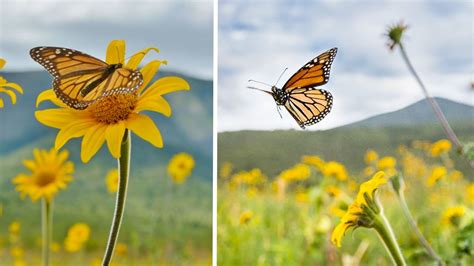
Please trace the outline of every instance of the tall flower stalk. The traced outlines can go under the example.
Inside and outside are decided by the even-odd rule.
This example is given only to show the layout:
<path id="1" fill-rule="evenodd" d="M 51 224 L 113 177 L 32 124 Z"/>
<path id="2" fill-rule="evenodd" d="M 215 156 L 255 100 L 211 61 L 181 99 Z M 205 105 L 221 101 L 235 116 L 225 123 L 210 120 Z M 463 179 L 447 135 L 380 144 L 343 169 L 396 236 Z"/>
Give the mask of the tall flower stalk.
<path id="1" fill-rule="evenodd" d="M 390 178 L 390 182 L 392 187 L 396 194 L 402 210 L 411 228 L 415 234 L 421 244 L 432 259 L 437 261 L 438 265 L 444 266 L 445 264 L 444 262 L 431 246 L 425 238 L 418 227 L 416 222 L 411 213 L 406 202 L 404 194 L 405 188 L 405 184 L 403 178 L 399 172 L 398 174 Z"/>
<path id="2" fill-rule="evenodd" d="M 50 265 L 50 250 L 52 234 L 53 212 L 53 200 L 49 201 L 45 199 L 42 199 L 42 253 L 43 265 L 45 266 Z"/>
<path id="3" fill-rule="evenodd" d="M 107 244 L 105 253 L 103 259 L 103 265 L 107 265 L 110 263 L 116 245 L 121 224 L 125 207 L 128 183 L 130 168 L 131 144 L 130 132 L 126 129 L 121 145 L 121 155 L 118 160 L 119 178 L 115 209 L 109 237 Z"/>
<path id="4" fill-rule="evenodd" d="M 387 31 L 387 35 L 389 39 L 388 47 L 392 50 L 398 46 L 400 50 L 402 57 L 406 64 L 410 72 L 415 78 L 419 85 L 425 97 L 433 110 L 443 129 L 445 133 L 452 143 L 456 146 L 457 150 L 460 154 L 464 153 L 463 145 L 462 145 L 454 131 L 451 127 L 436 100 L 430 95 L 423 82 L 416 71 L 411 62 L 407 54 L 404 46 L 402 40 L 404 33 L 408 27 L 402 22 L 389 27 Z M 474 170 L 474 162 L 468 159 L 470 165 Z"/>

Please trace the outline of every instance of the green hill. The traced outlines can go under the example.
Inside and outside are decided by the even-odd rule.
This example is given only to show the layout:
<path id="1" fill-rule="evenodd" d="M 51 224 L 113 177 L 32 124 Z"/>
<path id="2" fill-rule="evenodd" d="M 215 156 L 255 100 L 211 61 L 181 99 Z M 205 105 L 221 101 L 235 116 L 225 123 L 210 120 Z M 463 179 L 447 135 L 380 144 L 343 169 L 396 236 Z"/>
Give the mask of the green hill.
<path id="1" fill-rule="evenodd" d="M 318 131 L 285 130 L 267 131 L 243 131 L 218 133 L 218 153 L 219 163 L 232 162 L 237 170 L 247 170 L 257 166 L 267 174 L 273 176 L 300 161 L 301 156 L 311 154 L 322 156 L 326 160 L 334 160 L 344 163 L 351 172 L 355 173 L 363 169 L 364 165 L 363 156 L 367 149 L 374 149 L 383 155 L 393 155 L 399 144 L 409 145 L 414 140 L 427 140 L 434 141 L 445 137 L 444 132 L 438 124 L 433 123 L 431 111 L 426 103 L 422 101 L 395 112 L 384 114 L 350 125 L 328 130 Z M 474 141 L 474 123 L 472 123 L 472 107 L 442 99 L 438 99 L 444 111 L 450 114 L 448 118 L 458 118 L 452 125 L 461 141 Z M 458 169 L 470 171 L 465 161 L 457 158 L 456 163 Z"/>

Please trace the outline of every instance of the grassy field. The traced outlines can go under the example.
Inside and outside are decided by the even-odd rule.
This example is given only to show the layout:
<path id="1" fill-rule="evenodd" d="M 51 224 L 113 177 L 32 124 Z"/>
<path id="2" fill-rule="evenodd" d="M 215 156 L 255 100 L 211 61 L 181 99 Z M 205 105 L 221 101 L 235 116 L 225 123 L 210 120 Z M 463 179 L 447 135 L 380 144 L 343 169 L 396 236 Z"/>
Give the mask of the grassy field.
<path id="1" fill-rule="evenodd" d="M 167 175 L 165 162 L 153 167 L 132 167 L 125 215 L 120 234 L 119 242 L 125 244 L 127 249 L 126 254 L 116 256 L 114 262 L 120 265 L 209 265 L 211 261 L 212 239 L 212 188 L 208 177 L 190 176 L 186 183 L 179 185 L 172 183 Z M 54 202 L 54 225 L 53 242 L 59 244 L 59 250 L 52 253 L 52 265 L 88 265 L 101 258 L 106 242 L 114 208 L 115 196 L 107 191 L 104 179 L 108 170 L 116 165 L 111 159 L 103 161 L 98 160 L 86 165 L 77 163 L 75 178 L 66 190 L 60 191 Z M 41 237 L 40 202 L 33 204 L 29 198 L 22 200 L 11 182 L 12 178 L 21 171 L 27 170 L 21 165 L 21 159 L 32 151 L 26 148 L 16 153 L 2 158 L 2 172 L 0 190 L 0 202 L 3 212 L 0 217 L 0 256 L 7 265 L 13 260 L 11 248 L 18 245 L 25 251 L 24 258 L 27 265 L 38 265 L 41 257 Z M 79 252 L 70 253 L 64 250 L 63 244 L 69 227 L 78 222 L 86 223 L 92 229 L 90 238 Z M 20 222 L 21 228 L 18 244 L 12 245 L 8 229 L 10 224 L 15 221 Z"/>
<path id="2" fill-rule="evenodd" d="M 223 133 L 219 135 L 218 243 L 218 265 L 391 265 L 390 259 L 382 243 L 373 229 L 361 228 L 346 233 L 340 249 L 330 241 L 332 232 L 357 194 L 359 184 L 370 179 L 374 172 L 384 167 L 383 158 L 388 156 L 395 160 L 395 166 L 385 170 L 392 173 L 396 171 L 403 176 L 406 184 L 405 194 L 409 208 L 418 224 L 418 228 L 442 259 L 450 265 L 472 265 L 474 258 L 474 175 L 467 163 L 452 150 L 439 156 L 430 155 L 434 140 L 442 139 L 442 132 L 435 125 L 415 128 L 396 127 L 379 129 L 343 128 L 320 132 L 282 131 L 268 132 L 243 132 Z M 429 257 L 411 229 L 392 188 L 387 184 L 377 191 L 386 215 L 409 265 L 435 265 L 434 260 Z M 473 141 L 472 125 L 456 125 L 455 129 L 463 141 Z M 378 157 L 369 162 L 365 158 L 367 149 L 372 149 L 378 153 Z M 313 160 L 303 159 L 303 155 L 310 155 Z M 322 160 L 317 164 L 314 155 Z"/>

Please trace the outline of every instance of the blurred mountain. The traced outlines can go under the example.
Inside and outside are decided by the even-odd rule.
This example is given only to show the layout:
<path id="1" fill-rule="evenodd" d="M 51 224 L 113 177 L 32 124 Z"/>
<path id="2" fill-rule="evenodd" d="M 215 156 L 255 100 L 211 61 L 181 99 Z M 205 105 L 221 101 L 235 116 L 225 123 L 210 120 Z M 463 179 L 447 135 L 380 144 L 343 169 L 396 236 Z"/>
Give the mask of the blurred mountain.
<path id="1" fill-rule="evenodd" d="M 196 174 L 211 180 L 212 176 L 212 146 L 213 86 L 212 80 L 204 80 L 185 75 L 163 71 L 160 71 L 155 79 L 164 76 L 179 76 L 190 82 L 191 91 L 182 91 L 163 96 L 169 101 L 173 111 L 171 118 L 167 118 L 159 114 L 147 112 L 155 121 L 162 134 L 164 142 L 164 149 L 156 149 L 137 137 L 133 138 L 132 156 L 135 166 L 146 166 L 167 163 L 173 154 L 179 152 L 187 152 L 193 155 L 196 161 Z M 31 72 L 4 72 L 0 74 L 9 81 L 17 83 L 23 87 L 24 94 L 18 96 L 17 104 L 13 106 L 9 103 L 9 99 L 5 99 L 6 107 L 0 110 L 0 157 L 6 157 L 24 150 L 25 154 L 31 153 L 31 148 L 37 147 L 48 148 L 53 146 L 57 130 L 40 124 L 34 117 L 36 97 L 46 89 L 51 88 L 52 77 L 45 71 L 33 71 Z M 73 160 L 79 162 L 80 141 L 76 138 L 65 146 L 72 151 L 71 156 Z M 97 156 L 93 160 L 97 163 L 111 160 L 109 156 Z M 39 109 L 43 109 L 53 106 L 48 103 L 42 103 Z M 104 155 L 108 153 L 107 148 L 103 147 L 99 153 Z"/>
<path id="2" fill-rule="evenodd" d="M 376 127 L 399 126 L 410 126 L 424 124 L 430 124 L 439 123 L 432 109 L 427 100 L 423 99 L 402 109 L 374 116 L 358 122 L 343 126 L 344 127 Z M 465 122 L 474 123 L 474 106 L 467 105 L 446 99 L 437 97 L 435 99 L 439 105 L 447 119 L 450 123 Z"/>

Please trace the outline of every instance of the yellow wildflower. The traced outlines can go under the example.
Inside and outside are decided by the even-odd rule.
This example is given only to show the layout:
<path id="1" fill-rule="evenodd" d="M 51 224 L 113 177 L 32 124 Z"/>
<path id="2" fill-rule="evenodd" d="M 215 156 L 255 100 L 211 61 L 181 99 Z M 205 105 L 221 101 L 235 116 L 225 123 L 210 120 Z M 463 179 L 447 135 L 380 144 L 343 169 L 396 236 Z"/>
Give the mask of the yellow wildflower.
<path id="1" fill-rule="evenodd" d="M 171 177 L 174 183 L 180 184 L 184 183 L 187 177 L 191 174 L 195 164 L 193 157 L 189 154 L 182 152 L 184 153 L 179 153 L 173 156 L 170 161 L 168 165 L 168 173 Z"/>
<path id="2" fill-rule="evenodd" d="M 88 225 L 84 223 L 77 223 L 70 227 L 69 229 L 66 238 L 64 242 L 64 247 L 66 251 L 71 252 L 75 252 L 79 251 L 87 240 L 89 239 L 90 235 L 90 229 Z"/>
<path id="3" fill-rule="evenodd" d="M 240 216 L 239 222 L 242 226 L 242 224 L 246 224 L 250 222 L 250 221 L 253 217 L 253 212 L 249 210 L 245 210 L 247 211 L 242 212 Z"/>
<path id="4" fill-rule="evenodd" d="M 441 166 L 435 166 L 432 171 L 431 174 L 427 180 L 427 186 L 431 187 L 439 181 L 439 180 L 447 175 L 447 170 L 445 167 Z"/>
<path id="5" fill-rule="evenodd" d="M 8 81 L 1 76 L 0 77 L 0 93 L 4 93 L 8 95 L 10 97 L 12 104 L 16 104 L 17 99 L 14 91 L 15 89 L 18 93 L 23 94 L 23 90 L 22 89 L 18 84 L 14 83 L 6 82 Z M 2 69 L 6 63 L 5 59 L 0 58 L 0 69 Z M 4 101 L 1 97 L 0 100 L 0 109 L 4 107 Z M 12 88 L 13 90 L 6 89 L 6 87 Z"/>
<path id="6" fill-rule="evenodd" d="M 463 173 L 457 170 L 452 171 L 449 175 L 449 179 L 452 181 L 458 181 L 463 179 L 464 178 Z"/>
<path id="7" fill-rule="evenodd" d="M 344 181 L 348 179 L 348 174 L 344 165 L 338 162 L 332 161 L 330 161 L 325 164 L 323 169 L 322 172 L 324 176 L 329 177 L 334 177 L 341 181 Z"/>
<path id="8" fill-rule="evenodd" d="M 109 170 L 109 171 L 107 174 L 105 179 L 106 185 L 108 192 L 113 193 L 115 193 L 118 189 L 119 176 L 118 171 L 115 167 L 114 169 Z"/>
<path id="9" fill-rule="evenodd" d="M 229 162 L 224 162 L 221 167 L 219 172 L 219 176 L 224 179 L 229 178 L 233 170 L 233 165 Z"/>
<path id="10" fill-rule="evenodd" d="M 473 203 L 474 205 L 474 183 L 469 184 L 466 188 L 466 197 L 465 195 L 466 201 L 469 203 Z"/>
<path id="11" fill-rule="evenodd" d="M 44 125 L 59 129 L 55 143 L 55 148 L 59 149 L 72 138 L 83 137 L 81 147 L 81 160 L 86 163 L 93 157 L 105 142 L 113 158 L 120 158 L 121 143 L 127 129 L 131 131 L 154 146 L 159 148 L 163 147 L 163 141 L 160 132 L 153 121 L 149 116 L 139 113 L 146 110 L 157 112 L 169 117 L 172 109 L 162 95 L 180 90 L 190 90 L 189 84 L 183 79 L 176 77 L 166 77 L 158 79 L 146 89 L 145 89 L 155 75 L 163 61 L 154 60 L 145 65 L 140 71 L 143 78 L 143 83 L 136 93 L 122 94 L 114 94 L 103 98 L 92 104 L 84 110 L 76 110 L 68 107 L 57 98 L 53 90 L 46 90 L 38 96 L 37 106 L 42 102 L 48 100 L 55 104 L 60 108 L 35 111 L 35 118 Z M 136 70 L 145 54 L 151 50 L 159 51 L 155 48 L 147 48 L 132 56 L 125 65 L 125 41 L 116 41 L 110 43 L 107 50 L 106 63 L 111 64 L 122 64 L 129 69 Z"/>
<path id="12" fill-rule="evenodd" d="M 396 165 L 396 160 L 394 157 L 388 156 L 386 156 L 382 158 L 377 162 L 377 166 L 378 170 L 385 170 L 394 169 Z"/>
<path id="13" fill-rule="evenodd" d="M 302 181 L 308 179 L 311 173 L 310 169 L 307 165 L 303 164 L 297 164 L 291 168 L 285 170 L 280 173 L 279 178 L 288 182 L 295 181 Z"/>
<path id="14" fill-rule="evenodd" d="M 452 146 L 450 141 L 445 139 L 442 139 L 432 144 L 431 147 L 430 152 L 431 156 L 436 157 L 440 156 L 442 154 L 449 152 Z"/>
<path id="15" fill-rule="evenodd" d="M 359 191 L 355 200 L 349 207 L 347 211 L 341 220 L 332 233 L 331 240 L 336 246 L 340 247 L 342 238 L 347 230 L 352 227 L 356 228 L 360 226 L 370 226 L 363 223 L 370 223 L 365 216 L 364 208 L 375 209 L 380 208 L 372 205 L 376 205 L 375 194 L 376 190 L 381 186 L 387 183 L 388 181 L 384 172 L 380 171 L 375 174 L 370 180 L 365 182 L 361 184 Z M 372 201 L 374 202 L 367 202 L 367 198 Z"/>
<path id="16" fill-rule="evenodd" d="M 330 185 L 324 188 L 324 190 L 332 197 L 337 197 L 343 193 L 343 191 L 337 187 L 333 185 Z"/>
<path id="17" fill-rule="evenodd" d="M 460 222 L 460 219 L 465 215 L 466 211 L 466 207 L 461 205 L 457 205 L 457 206 L 450 207 L 446 209 L 443 213 L 442 218 L 442 223 L 447 225 L 458 226 Z"/>
<path id="18" fill-rule="evenodd" d="M 364 159 L 366 163 L 366 164 L 370 164 L 378 160 L 378 155 L 376 151 L 372 150 L 367 150 L 365 155 Z"/>
<path id="19" fill-rule="evenodd" d="M 10 250 L 10 254 L 14 257 L 19 258 L 17 257 L 22 257 L 24 255 L 24 251 L 23 248 L 16 246 L 17 247 L 12 247 Z"/>
<path id="20" fill-rule="evenodd" d="M 24 160 L 23 164 L 31 171 L 31 175 L 21 173 L 13 179 L 13 183 L 16 184 L 16 190 L 20 192 L 22 197 L 29 196 L 33 202 L 41 198 L 45 198 L 49 202 L 60 189 L 65 189 L 68 183 L 73 179 L 72 175 L 74 171 L 74 165 L 72 161 L 67 161 L 68 157 L 68 151 L 57 152 L 56 149 L 46 150 L 33 149 L 34 160 Z"/>
<path id="21" fill-rule="evenodd" d="M 13 235 L 18 235 L 21 229 L 21 224 L 17 221 L 12 221 L 14 222 L 10 223 L 9 228 L 9 233 Z"/>
<path id="22" fill-rule="evenodd" d="M 366 167 L 364 169 L 364 171 L 363 171 L 365 176 L 370 176 L 374 174 L 375 172 L 375 171 L 374 167 L 370 166 Z"/>
<path id="23" fill-rule="evenodd" d="M 295 201 L 301 203 L 308 203 L 310 202 L 310 198 L 308 193 L 303 191 L 300 191 L 295 193 Z"/>
<path id="24" fill-rule="evenodd" d="M 303 156 L 302 159 L 302 163 L 316 167 L 317 169 L 321 171 L 323 169 L 325 162 L 318 156 Z"/>
<path id="25" fill-rule="evenodd" d="M 116 254 L 120 256 L 126 256 L 128 252 L 128 249 L 126 244 L 122 243 L 117 243 L 115 250 Z"/>

